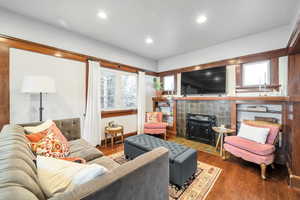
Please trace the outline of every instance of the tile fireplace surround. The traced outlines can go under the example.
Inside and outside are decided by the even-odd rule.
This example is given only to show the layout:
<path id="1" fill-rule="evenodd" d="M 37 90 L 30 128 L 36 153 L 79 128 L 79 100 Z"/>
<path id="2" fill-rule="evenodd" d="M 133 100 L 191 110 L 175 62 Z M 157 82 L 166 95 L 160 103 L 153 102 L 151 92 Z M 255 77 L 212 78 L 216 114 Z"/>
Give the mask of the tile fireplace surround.
<path id="1" fill-rule="evenodd" d="M 177 135 L 180 136 L 185 137 L 186 135 L 186 114 L 189 113 L 197 113 L 211 115 L 215 115 L 217 119 L 217 124 L 219 127 L 222 123 L 223 124 L 227 126 L 230 127 L 231 121 L 231 106 L 230 101 L 219 101 L 221 100 L 215 101 L 189 101 L 179 100 L 177 103 Z"/>

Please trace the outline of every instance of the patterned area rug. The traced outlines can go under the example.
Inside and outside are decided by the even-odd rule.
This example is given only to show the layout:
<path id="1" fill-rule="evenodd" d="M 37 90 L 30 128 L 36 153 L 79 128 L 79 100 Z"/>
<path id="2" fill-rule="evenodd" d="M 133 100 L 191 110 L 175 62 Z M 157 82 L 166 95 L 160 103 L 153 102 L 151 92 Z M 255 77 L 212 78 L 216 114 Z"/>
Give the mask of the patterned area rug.
<path id="1" fill-rule="evenodd" d="M 214 185 L 220 174 L 222 170 L 219 168 L 199 161 L 197 163 L 197 171 L 195 177 L 187 182 L 183 188 L 179 189 L 174 186 L 170 184 L 169 187 L 169 196 L 170 196 L 169 200 L 204 200 Z M 120 164 L 123 164 L 129 161 L 124 157 L 124 152 L 119 152 L 108 156 L 112 159 Z"/>
<path id="2" fill-rule="evenodd" d="M 181 144 L 197 150 L 209 153 L 213 155 L 220 156 L 220 152 L 217 151 L 215 147 L 216 146 L 213 146 L 206 144 L 191 140 L 181 137 L 172 137 L 174 138 L 170 138 L 169 141 Z"/>

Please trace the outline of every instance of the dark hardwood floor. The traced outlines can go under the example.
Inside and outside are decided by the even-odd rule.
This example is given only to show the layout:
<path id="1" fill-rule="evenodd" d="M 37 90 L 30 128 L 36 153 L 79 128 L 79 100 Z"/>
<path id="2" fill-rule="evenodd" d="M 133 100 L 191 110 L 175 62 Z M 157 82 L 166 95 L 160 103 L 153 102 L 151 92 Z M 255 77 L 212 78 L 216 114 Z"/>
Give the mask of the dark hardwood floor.
<path id="1" fill-rule="evenodd" d="M 218 167 L 222 169 L 222 173 L 207 197 L 206 200 L 300 200 L 300 191 L 293 190 L 288 186 L 287 171 L 284 166 L 276 165 L 274 170 L 268 166 L 267 173 L 268 179 L 264 181 L 260 178 L 260 170 L 259 166 L 239 159 L 232 156 L 224 162 L 220 157 L 203 152 L 198 152 L 198 160 Z M 98 147 L 106 156 L 123 150 L 124 148 L 122 144 L 116 144 L 113 149 L 109 144 L 107 148 L 103 147 Z"/>

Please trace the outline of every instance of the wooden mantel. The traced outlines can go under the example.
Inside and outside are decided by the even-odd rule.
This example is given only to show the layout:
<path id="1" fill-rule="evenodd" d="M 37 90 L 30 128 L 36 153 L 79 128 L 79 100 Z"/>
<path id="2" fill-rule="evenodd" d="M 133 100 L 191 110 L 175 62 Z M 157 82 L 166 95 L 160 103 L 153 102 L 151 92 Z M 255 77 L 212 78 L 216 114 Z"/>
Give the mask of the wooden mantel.
<path id="1" fill-rule="evenodd" d="M 278 101 L 282 102 L 289 101 L 289 97 L 285 96 L 245 96 L 232 96 L 214 97 L 209 97 L 202 96 L 198 97 L 171 97 L 175 100 L 179 100 L 178 101 L 182 100 L 199 101 L 207 101 L 211 100 L 211 101 L 215 100 L 219 100 L 238 101 Z M 166 99 L 166 97 L 153 97 L 153 100 L 160 100 Z"/>

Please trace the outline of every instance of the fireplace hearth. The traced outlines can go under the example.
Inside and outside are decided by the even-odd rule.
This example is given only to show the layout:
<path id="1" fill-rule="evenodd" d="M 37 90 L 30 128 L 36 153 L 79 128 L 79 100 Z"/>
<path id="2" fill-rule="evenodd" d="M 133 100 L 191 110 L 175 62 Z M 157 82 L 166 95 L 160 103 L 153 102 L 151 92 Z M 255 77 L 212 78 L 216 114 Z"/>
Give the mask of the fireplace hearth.
<path id="1" fill-rule="evenodd" d="M 194 140 L 215 146 L 215 133 L 212 129 L 213 126 L 216 126 L 216 116 L 212 115 L 199 114 L 191 113 L 187 113 L 186 118 L 186 138 Z"/>

